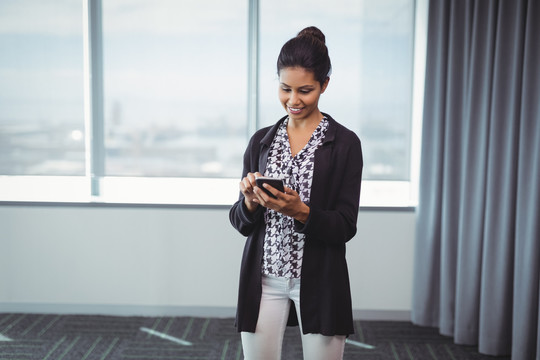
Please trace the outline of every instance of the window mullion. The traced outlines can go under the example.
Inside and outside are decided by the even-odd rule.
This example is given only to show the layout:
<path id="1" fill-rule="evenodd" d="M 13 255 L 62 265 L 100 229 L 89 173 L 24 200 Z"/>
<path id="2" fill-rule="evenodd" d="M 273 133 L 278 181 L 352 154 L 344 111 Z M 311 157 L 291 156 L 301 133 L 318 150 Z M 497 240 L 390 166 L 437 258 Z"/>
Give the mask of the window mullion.
<path id="1" fill-rule="evenodd" d="M 104 176 L 105 164 L 104 132 L 103 67 L 102 22 L 101 0 L 83 0 L 84 47 L 85 103 L 86 164 L 86 176 L 90 177 L 91 183 L 91 196 L 100 196 L 100 189 L 99 187 L 100 179 Z"/>
<path id="2" fill-rule="evenodd" d="M 259 128 L 259 118 L 258 113 L 259 107 L 258 94 L 259 90 L 258 86 L 259 66 L 259 0 L 249 0 L 249 9 L 248 18 L 249 22 L 248 29 L 248 124 L 247 128 L 248 132 L 248 138 Z"/>

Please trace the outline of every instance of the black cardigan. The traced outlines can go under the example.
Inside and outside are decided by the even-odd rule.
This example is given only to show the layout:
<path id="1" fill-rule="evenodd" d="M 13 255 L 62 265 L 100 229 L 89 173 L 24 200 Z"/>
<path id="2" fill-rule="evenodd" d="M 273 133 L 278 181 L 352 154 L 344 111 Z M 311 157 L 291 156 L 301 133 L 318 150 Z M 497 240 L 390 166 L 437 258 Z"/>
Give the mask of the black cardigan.
<path id="1" fill-rule="evenodd" d="M 356 234 L 356 230 L 363 161 L 361 144 L 356 134 L 338 123 L 326 114 L 329 124 L 323 143 L 315 152 L 314 170 L 310 202 L 310 214 L 305 224 L 295 221 L 295 231 L 306 234 L 301 275 L 300 304 L 303 333 L 318 333 L 329 336 L 338 335 L 348 335 L 354 333 L 349 278 L 345 255 L 345 244 Z M 242 235 L 247 236 L 241 265 L 238 303 L 236 321 L 238 331 L 255 332 L 258 316 L 262 289 L 261 280 L 261 270 L 265 229 L 264 214 L 265 208 L 261 206 L 252 214 L 245 207 L 243 196 L 240 192 L 240 199 L 231 207 L 229 215 L 231 223 Z M 243 178 L 249 172 L 259 172 L 264 174 L 269 148 L 280 123 L 284 121 L 285 117 L 273 126 L 259 130 L 252 137 L 244 155 Z M 298 325 L 295 308 L 291 306 L 288 325 Z"/>

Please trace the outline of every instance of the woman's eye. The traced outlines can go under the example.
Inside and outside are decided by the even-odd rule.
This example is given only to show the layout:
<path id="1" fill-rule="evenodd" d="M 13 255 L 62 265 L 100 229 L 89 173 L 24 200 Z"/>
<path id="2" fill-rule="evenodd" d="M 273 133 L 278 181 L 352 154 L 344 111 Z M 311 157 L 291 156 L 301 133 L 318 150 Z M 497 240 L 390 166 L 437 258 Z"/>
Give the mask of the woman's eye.
<path id="1" fill-rule="evenodd" d="M 297 91 L 301 94 L 308 94 L 313 90 L 307 89 L 309 90 L 299 90 Z M 280 89 L 284 92 L 290 92 L 293 90 L 289 88 L 282 88 Z"/>

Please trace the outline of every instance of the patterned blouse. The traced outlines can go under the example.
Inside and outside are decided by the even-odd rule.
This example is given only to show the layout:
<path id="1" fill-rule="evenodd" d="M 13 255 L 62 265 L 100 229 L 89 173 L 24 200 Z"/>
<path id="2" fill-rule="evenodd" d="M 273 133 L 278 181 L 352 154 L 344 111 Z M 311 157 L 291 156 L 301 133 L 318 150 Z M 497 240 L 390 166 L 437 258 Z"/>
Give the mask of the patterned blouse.
<path id="1" fill-rule="evenodd" d="M 309 202 L 310 198 L 313 175 L 315 150 L 322 144 L 328 125 L 328 120 L 323 118 L 309 140 L 305 147 L 293 157 L 291 152 L 287 130 L 288 118 L 284 121 L 278 129 L 274 138 L 269 152 L 266 171 L 264 175 L 283 179 L 286 186 L 295 190 L 303 202 Z M 305 234 L 294 232 L 294 219 L 268 208 L 265 213 L 266 230 L 264 242 L 264 250 L 262 272 L 266 275 L 289 278 L 300 278 Z"/>

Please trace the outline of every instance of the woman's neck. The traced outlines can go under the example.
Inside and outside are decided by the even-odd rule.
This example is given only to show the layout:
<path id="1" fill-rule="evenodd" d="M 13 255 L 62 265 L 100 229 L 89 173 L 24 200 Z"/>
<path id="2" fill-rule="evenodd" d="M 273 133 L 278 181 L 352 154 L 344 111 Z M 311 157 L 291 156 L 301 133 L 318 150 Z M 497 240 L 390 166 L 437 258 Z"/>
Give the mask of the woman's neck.
<path id="1" fill-rule="evenodd" d="M 288 128 L 292 130 L 302 131 L 303 130 L 309 130 L 313 131 L 318 125 L 323 118 L 322 112 L 318 111 L 308 118 L 304 119 L 300 119 L 294 120 L 289 117 L 288 124 Z"/>
<path id="2" fill-rule="evenodd" d="M 312 134 L 315 130 L 323 118 L 322 114 L 319 112 L 320 116 L 315 117 L 307 119 L 297 120 L 295 121 L 289 118 L 289 121 L 287 125 L 287 130 L 289 142 L 291 153 L 293 157 L 303 149 L 310 139 Z"/>

